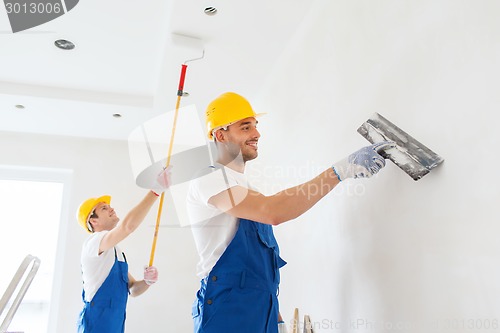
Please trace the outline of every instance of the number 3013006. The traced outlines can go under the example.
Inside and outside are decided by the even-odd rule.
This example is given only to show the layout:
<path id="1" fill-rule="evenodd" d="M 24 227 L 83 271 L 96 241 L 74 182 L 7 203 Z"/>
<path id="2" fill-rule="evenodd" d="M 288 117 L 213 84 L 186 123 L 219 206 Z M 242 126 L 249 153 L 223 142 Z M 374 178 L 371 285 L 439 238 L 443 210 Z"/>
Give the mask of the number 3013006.
<path id="1" fill-rule="evenodd" d="M 10 3 L 6 2 L 5 5 L 8 14 L 14 13 L 15 14 L 23 13 L 26 14 L 50 14 L 54 13 L 57 14 L 62 12 L 62 7 L 60 3 L 25 3 L 21 4 L 17 3 Z"/>

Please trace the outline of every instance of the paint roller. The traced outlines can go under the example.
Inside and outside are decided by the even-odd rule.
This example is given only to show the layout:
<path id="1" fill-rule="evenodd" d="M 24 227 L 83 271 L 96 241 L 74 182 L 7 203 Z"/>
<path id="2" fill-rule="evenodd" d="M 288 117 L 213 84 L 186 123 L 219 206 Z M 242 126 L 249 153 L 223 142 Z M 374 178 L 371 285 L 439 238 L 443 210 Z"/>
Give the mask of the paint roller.
<path id="1" fill-rule="evenodd" d="M 394 124 L 379 114 L 376 113 L 360 126 L 357 131 L 371 143 L 377 143 L 383 141 L 391 141 L 395 142 L 396 146 L 379 152 L 381 156 L 390 160 L 416 181 L 420 179 L 443 162 L 443 158 L 418 141 Z"/>
<path id="2" fill-rule="evenodd" d="M 177 97 L 172 130 L 169 145 L 165 166 L 165 168 L 170 166 L 171 159 L 175 134 L 179 111 L 181 99 L 185 94 L 184 91 L 184 85 L 186 76 L 187 68 L 187 63 L 190 62 L 203 59 L 205 52 L 203 48 L 202 55 L 199 57 L 185 60 L 181 67 L 179 82 L 177 90 Z M 160 197 L 156 221 L 150 257 L 149 266 L 153 265 L 159 229 L 163 207 L 164 197 L 165 192 L 163 192 Z M 173 34 L 175 35 L 172 36 L 174 41 L 178 41 L 181 38 L 185 44 L 185 40 L 193 39 L 190 37 Z M 150 150 L 150 147 L 147 148 Z"/>

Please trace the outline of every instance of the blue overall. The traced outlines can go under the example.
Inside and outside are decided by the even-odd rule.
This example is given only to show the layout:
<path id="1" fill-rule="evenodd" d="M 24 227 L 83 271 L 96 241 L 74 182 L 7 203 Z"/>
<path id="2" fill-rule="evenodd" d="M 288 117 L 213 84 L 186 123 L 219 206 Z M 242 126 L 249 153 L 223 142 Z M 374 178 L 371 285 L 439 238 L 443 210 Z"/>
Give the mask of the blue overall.
<path id="1" fill-rule="evenodd" d="M 201 286 L 197 294 L 197 299 L 193 305 L 194 333 L 278 333 L 278 302 L 277 295 L 280 278 L 279 269 L 287 263 L 279 257 L 279 248 L 270 225 L 263 224 L 240 218 L 238 229 L 233 239 L 207 277 L 201 281 Z"/>
<path id="2" fill-rule="evenodd" d="M 86 292 L 82 291 L 82 297 L 85 304 L 80 316 L 78 328 L 79 333 L 124 333 L 126 313 L 126 306 L 129 292 L 128 285 L 128 265 L 126 261 L 122 262 L 118 260 L 115 248 L 115 261 L 108 276 L 90 302 L 86 302 L 84 296 Z"/>

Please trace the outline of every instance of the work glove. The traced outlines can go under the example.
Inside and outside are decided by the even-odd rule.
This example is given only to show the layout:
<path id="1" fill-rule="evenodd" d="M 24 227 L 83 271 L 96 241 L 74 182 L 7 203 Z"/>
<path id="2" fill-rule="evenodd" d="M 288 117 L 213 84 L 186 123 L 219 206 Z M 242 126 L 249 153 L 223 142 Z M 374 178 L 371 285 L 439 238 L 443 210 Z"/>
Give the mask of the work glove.
<path id="1" fill-rule="evenodd" d="M 168 189 L 171 184 L 171 172 L 172 166 L 168 165 L 170 166 L 163 168 L 163 170 L 159 173 L 155 182 L 152 189 L 153 193 L 157 195 L 158 196 L 166 190 Z"/>
<path id="2" fill-rule="evenodd" d="M 385 166 L 385 160 L 379 153 L 385 150 L 396 146 L 394 142 L 390 141 L 385 141 L 377 143 L 364 147 L 350 155 L 346 158 L 339 162 L 335 163 L 332 167 L 339 180 L 342 181 L 349 178 L 368 178 L 374 175 Z"/>
<path id="3" fill-rule="evenodd" d="M 144 272 L 144 280 L 146 284 L 150 286 L 156 282 L 157 282 L 158 278 L 158 272 L 156 268 L 157 267 L 151 266 L 147 267 L 145 267 Z"/>
<path id="4" fill-rule="evenodd" d="M 287 333 L 287 329 L 284 321 L 280 321 L 279 323 L 278 321 L 278 333 Z"/>

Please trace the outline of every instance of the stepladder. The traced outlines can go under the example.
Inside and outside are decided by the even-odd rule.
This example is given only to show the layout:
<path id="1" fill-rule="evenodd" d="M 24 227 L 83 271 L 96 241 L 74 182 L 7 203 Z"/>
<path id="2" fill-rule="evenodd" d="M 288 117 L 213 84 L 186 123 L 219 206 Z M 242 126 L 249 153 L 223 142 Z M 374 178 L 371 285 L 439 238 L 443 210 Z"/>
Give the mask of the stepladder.
<path id="1" fill-rule="evenodd" d="M 293 318 L 291 330 L 292 330 L 292 333 L 301 333 L 300 330 L 301 326 L 302 326 L 302 333 L 314 333 L 313 325 L 311 321 L 310 317 L 308 314 L 304 315 L 304 319 L 302 323 L 302 325 L 301 323 L 299 319 L 299 309 L 295 307 Z"/>
<path id="2" fill-rule="evenodd" d="M 0 325 L 0 333 L 9 333 L 7 330 L 24 297 L 39 268 L 41 262 L 39 258 L 31 255 L 27 255 L 22 262 L 3 295 L 0 301 L 0 317 L 9 304 L 10 307 L 5 317 Z M 13 301 L 11 303 L 10 300 L 16 291 L 17 291 L 16 295 Z M 26 273 L 31 265 L 31 268 L 27 274 Z M 18 285 L 23 282 L 19 288 Z"/>

